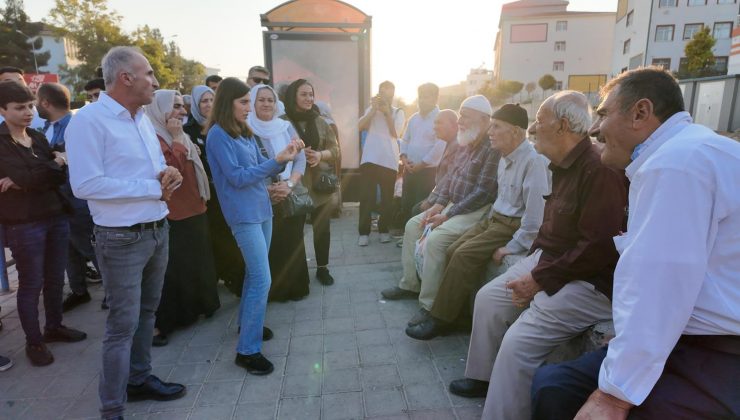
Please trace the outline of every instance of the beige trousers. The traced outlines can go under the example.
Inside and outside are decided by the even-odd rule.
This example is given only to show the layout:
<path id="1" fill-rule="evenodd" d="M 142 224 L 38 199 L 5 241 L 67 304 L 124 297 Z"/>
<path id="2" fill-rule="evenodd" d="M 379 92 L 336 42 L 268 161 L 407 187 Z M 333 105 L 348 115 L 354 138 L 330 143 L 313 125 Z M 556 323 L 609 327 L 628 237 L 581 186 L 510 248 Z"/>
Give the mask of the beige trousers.
<path id="1" fill-rule="evenodd" d="M 424 213 L 415 216 L 408 221 L 405 227 L 402 254 L 403 276 L 399 283 L 401 289 L 420 293 L 419 300 L 420 306 L 430 311 L 444 274 L 447 248 L 469 229 L 481 220 L 488 212 L 490 205 L 486 205 L 481 208 L 470 213 L 457 215 L 449 219 L 433 230 L 426 239 L 424 251 L 423 269 L 420 282 L 417 276 L 414 254 L 416 241 L 420 238 L 423 231 L 421 224 Z M 448 204 L 443 213 L 448 211 L 452 204 Z"/>
<path id="2" fill-rule="evenodd" d="M 554 295 L 549 297 L 544 291 L 537 293 L 525 312 L 513 305 L 510 290 L 506 289 L 506 283 L 530 272 L 537 264 L 542 251 L 538 250 L 531 255 L 521 260 L 504 273 L 487 284 L 476 294 L 473 323 L 465 377 L 490 382 L 482 419 L 506 420 L 511 419 L 527 419 L 531 418 L 530 395 L 531 382 L 535 371 L 545 360 L 549 353 L 559 345 L 576 336 L 598 322 L 611 319 L 611 302 L 591 284 L 580 280 L 571 281 Z"/>

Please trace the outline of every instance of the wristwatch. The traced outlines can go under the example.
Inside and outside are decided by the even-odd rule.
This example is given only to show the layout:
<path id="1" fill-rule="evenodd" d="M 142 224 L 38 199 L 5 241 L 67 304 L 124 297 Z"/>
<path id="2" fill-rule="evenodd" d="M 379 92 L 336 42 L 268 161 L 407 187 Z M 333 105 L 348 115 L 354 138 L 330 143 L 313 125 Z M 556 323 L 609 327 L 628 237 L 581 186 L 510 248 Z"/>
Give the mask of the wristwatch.
<path id="1" fill-rule="evenodd" d="M 291 180 L 287 180 L 286 183 L 287 184 L 289 188 L 293 189 L 295 185 L 295 183 Z"/>

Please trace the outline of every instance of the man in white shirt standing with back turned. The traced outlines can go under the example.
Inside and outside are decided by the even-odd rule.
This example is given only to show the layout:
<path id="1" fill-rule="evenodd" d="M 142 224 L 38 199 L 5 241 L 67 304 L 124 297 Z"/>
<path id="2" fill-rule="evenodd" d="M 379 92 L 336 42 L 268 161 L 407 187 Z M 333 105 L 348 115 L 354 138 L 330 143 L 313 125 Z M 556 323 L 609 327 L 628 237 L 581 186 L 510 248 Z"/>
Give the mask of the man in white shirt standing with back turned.
<path id="1" fill-rule="evenodd" d="M 625 234 L 614 239 L 620 258 L 614 274 L 613 315 L 616 335 L 607 348 L 585 355 L 574 361 L 539 368 L 532 389 L 534 419 L 607 419 L 719 419 L 740 418 L 740 217 L 740 144 L 693 122 L 684 108 L 682 93 L 675 79 L 666 71 L 656 68 L 644 68 L 623 73 L 602 89 L 602 102 L 590 134 L 605 143 L 601 161 L 614 168 L 624 168 L 630 181 L 628 230 Z"/>
<path id="2" fill-rule="evenodd" d="M 103 343 L 103 363 L 99 386 L 102 419 L 122 419 L 125 402 L 145 399 L 170 400 L 184 396 L 186 391 L 183 385 L 163 382 L 151 373 L 151 351 L 155 313 L 159 303 L 168 257 L 168 227 L 165 217 L 168 212 L 166 201 L 183 180 L 176 168 L 166 166 L 154 129 L 142 107 L 151 102 L 158 83 L 149 62 L 137 49 L 130 47 L 114 47 L 103 57 L 102 64 L 107 92 L 101 93 L 99 100 L 81 109 L 72 119 L 66 131 L 66 149 L 69 162 L 71 186 L 76 197 L 87 200 L 93 218 L 96 253 L 104 281 L 105 292 L 110 306 Z"/>

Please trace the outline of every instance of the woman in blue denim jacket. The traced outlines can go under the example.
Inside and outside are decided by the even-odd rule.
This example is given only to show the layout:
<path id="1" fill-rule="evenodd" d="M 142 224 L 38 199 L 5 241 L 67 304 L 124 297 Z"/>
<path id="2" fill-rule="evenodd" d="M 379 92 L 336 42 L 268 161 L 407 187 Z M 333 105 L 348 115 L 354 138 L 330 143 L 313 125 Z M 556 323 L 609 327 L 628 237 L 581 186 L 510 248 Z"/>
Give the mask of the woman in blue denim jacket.
<path id="1" fill-rule="evenodd" d="M 228 78 L 223 80 L 216 94 L 206 142 L 207 156 L 216 190 L 219 197 L 223 214 L 236 239 L 247 267 L 242 292 L 239 314 L 241 326 L 235 363 L 255 375 L 265 375 L 273 371 L 273 365 L 261 353 L 265 312 L 271 281 L 268 257 L 272 227 L 272 209 L 264 179 L 276 175 L 284 170 L 287 162 L 292 161 L 305 145 L 299 140 L 293 141 L 272 159 L 262 157 L 252 133 L 245 123 L 250 110 L 249 89 L 246 84 L 235 78 Z"/>

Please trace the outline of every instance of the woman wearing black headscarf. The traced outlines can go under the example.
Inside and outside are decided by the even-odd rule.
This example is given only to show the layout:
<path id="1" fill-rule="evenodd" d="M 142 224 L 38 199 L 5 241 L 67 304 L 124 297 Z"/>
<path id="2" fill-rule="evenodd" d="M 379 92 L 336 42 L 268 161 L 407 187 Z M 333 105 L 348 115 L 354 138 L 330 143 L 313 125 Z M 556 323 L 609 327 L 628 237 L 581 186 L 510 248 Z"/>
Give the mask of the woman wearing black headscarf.
<path id="1" fill-rule="evenodd" d="M 307 167 L 302 183 L 309 189 L 311 197 L 314 203 L 314 209 L 311 216 L 317 266 L 316 277 L 322 285 L 331 285 L 334 281 L 328 270 L 328 265 L 330 241 L 330 222 L 332 211 L 332 198 L 333 192 L 324 192 L 317 190 L 317 180 L 321 174 L 335 173 L 334 168 L 339 151 L 336 136 L 334 132 L 324 119 L 320 117 L 319 111 L 314 102 L 314 88 L 306 79 L 299 79 L 289 85 L 286 93 L 285 104 L 286 114 L 281 117 L 291 122 L 306 146 L 304 150 L 307 162 Z"/>

